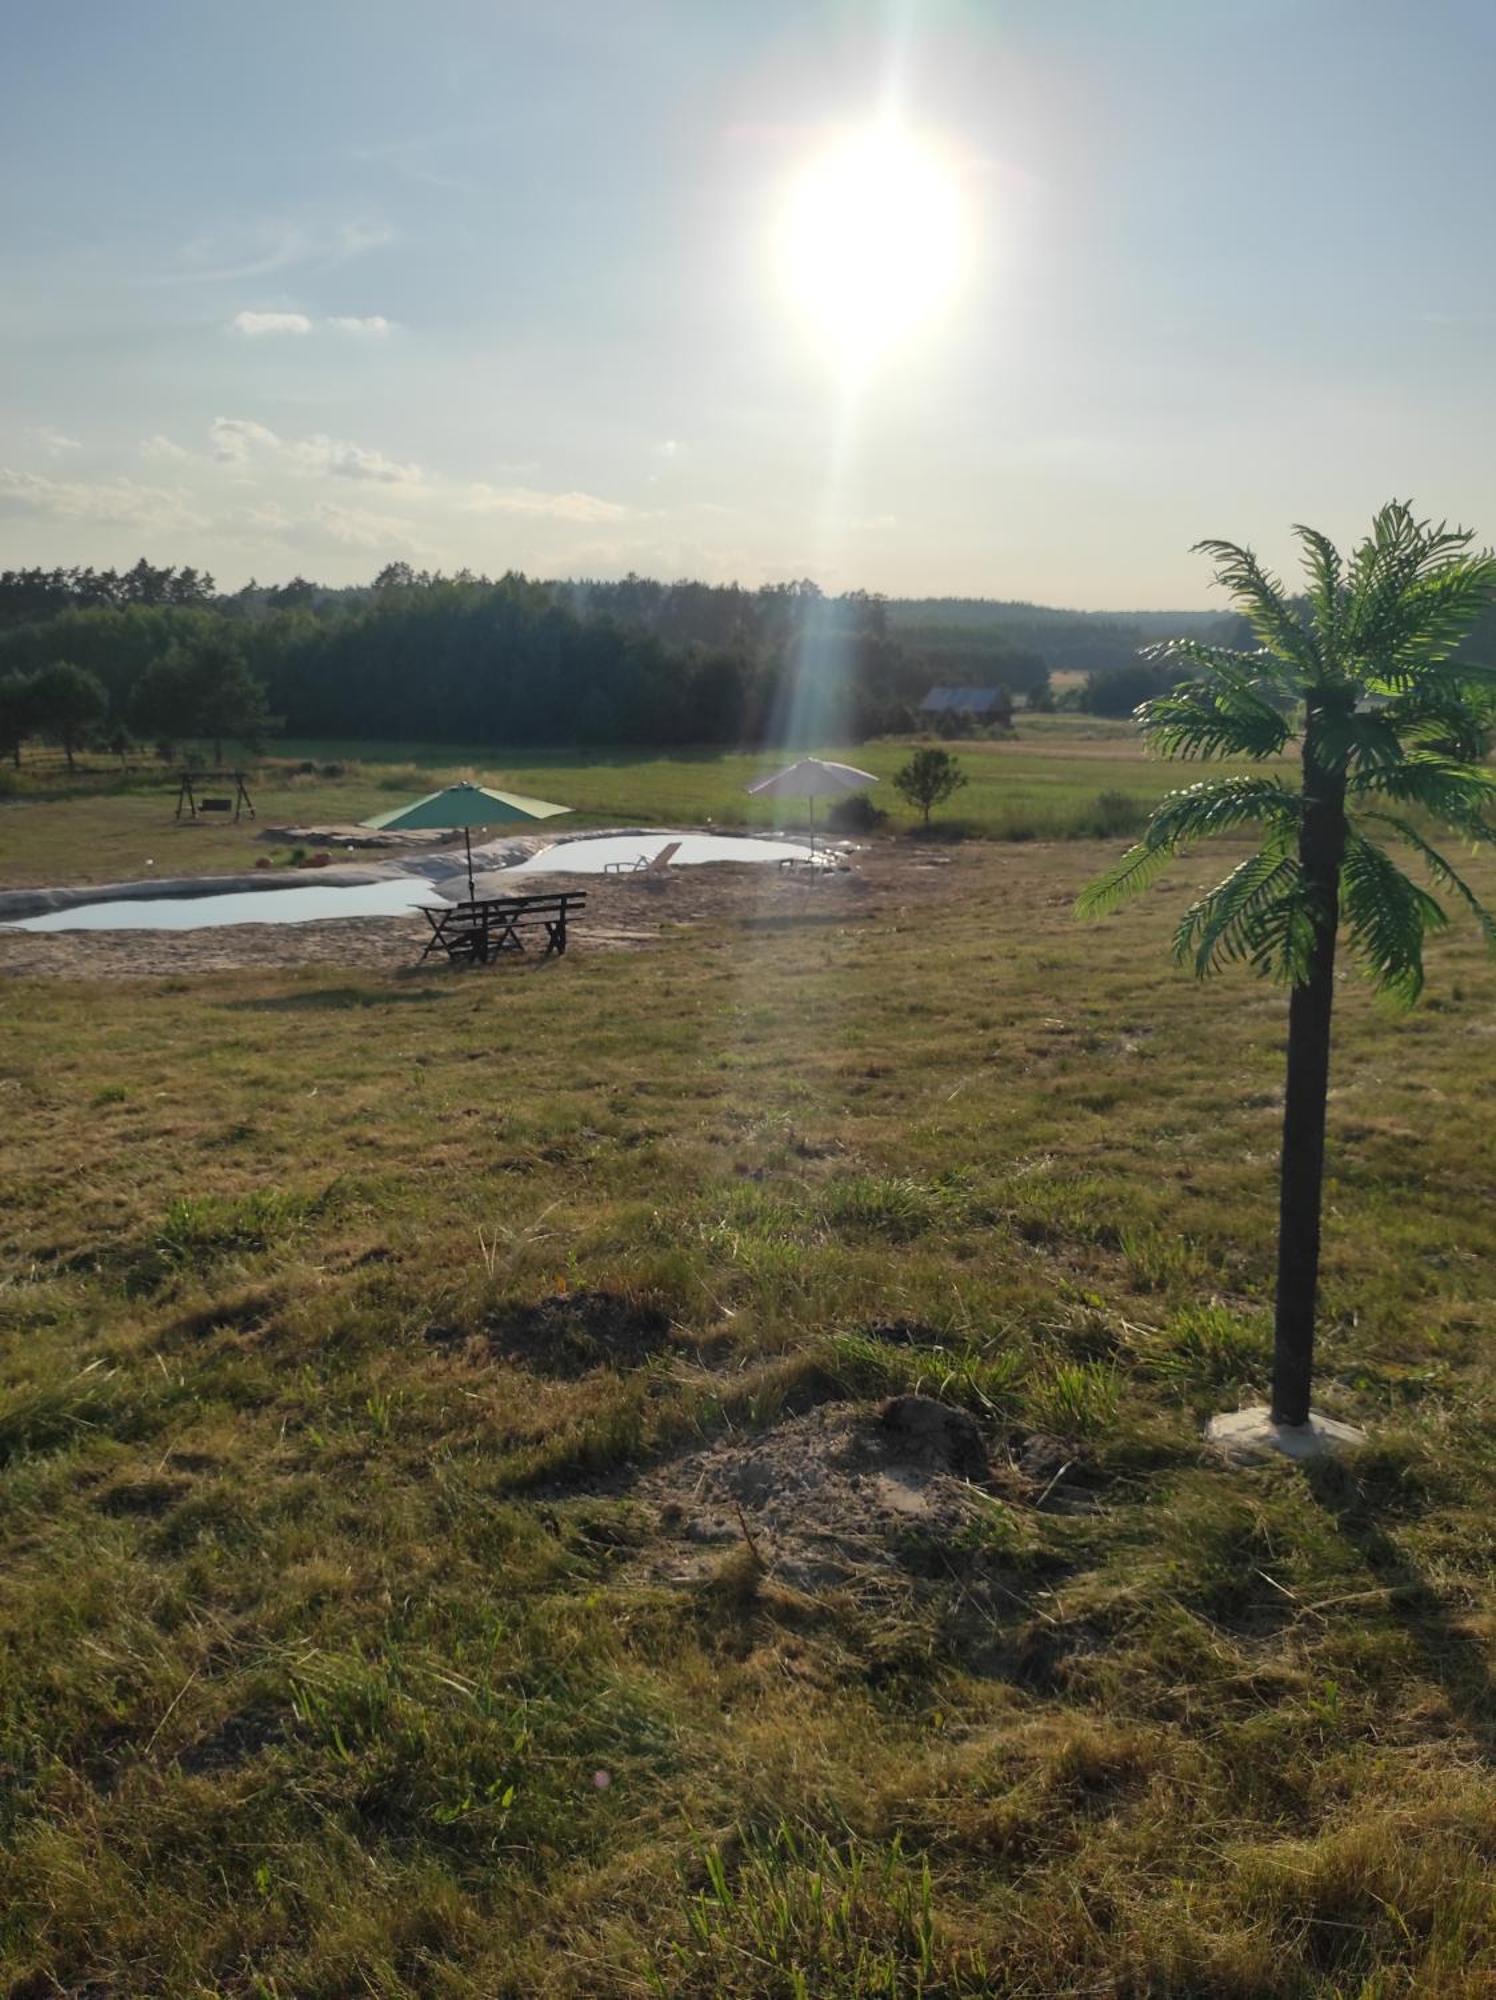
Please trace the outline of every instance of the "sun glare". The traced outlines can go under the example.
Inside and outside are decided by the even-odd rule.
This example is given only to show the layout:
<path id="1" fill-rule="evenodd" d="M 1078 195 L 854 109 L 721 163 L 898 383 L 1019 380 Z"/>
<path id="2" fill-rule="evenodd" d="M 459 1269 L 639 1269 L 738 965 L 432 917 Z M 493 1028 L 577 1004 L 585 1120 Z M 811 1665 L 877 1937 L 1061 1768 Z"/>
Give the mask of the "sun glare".
<path id="1" fill-rule="evenodd" d="M 840 362 L 863 365 L 902 344 L 942 315 L 958 288 L 965 261 L 967 230 L 959 186 L 952 170 L 934 147 L 895 127 L 883 126 L 844 138 L 805 167 L 792 185 L 780 222 L 777 246 L 780 279 L 791 306 Z"/>

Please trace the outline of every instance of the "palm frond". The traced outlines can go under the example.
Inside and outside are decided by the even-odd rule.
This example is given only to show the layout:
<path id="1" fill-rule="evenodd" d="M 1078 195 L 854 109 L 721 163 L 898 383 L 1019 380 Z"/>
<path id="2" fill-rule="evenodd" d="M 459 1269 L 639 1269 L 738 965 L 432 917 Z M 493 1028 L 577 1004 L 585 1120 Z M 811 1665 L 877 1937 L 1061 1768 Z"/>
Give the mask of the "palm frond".
<path id="1" fill-rule="evenodd" d="M 1422 659 L 1370 662 L 1364 668 L 1363 685 L 1368 693 L 1392 697 L 1428 692 L 1440 698 L 1487 702 L 1496 697 L 1496 667 L 1451 656 L 1433 660 Z"/>
<path id="2" fill-rule="evenodd" d="M 1263 824 L 1277 828 L 1296 828 L 1303 811 L 1302 795 L 1268 778 L 1241 776 L 1204 782 L 1166 795 L 1155 809 L 1142 838 L 1145 846 L 1175 849 L 1192 840 L 1207 838 L 1246 824 Z"/>
<path id="3" fill-rule="evenodd" d="M 1445 927 L 1449 918 L 1435 898 L 1412 881 L 1381 848 L 1353 828 L 1349 833 L 1341 874 L 1342 912 L 1352 944 L 1377 989 L 1402 1005 L 1412 1005 L 1423 986 L 1422 946 L 1427 932 Z"/>
<path id="4" fill-rule="evenodd" d="M 1460 897 L 1477 922 L 1488 945 L 1496 950 L 1496 915 L 1489 911 L 1454 867 L 1412 824 L 1397 815 L 1373 811 L 1363 814 L 1363 818 L 1387 826 L 1420 855 L 1436 883 Z"/>
<path id="5" fill-rule="evenodd" d="M 1349 710 L 1343 707 L 1329 707 L 1319 711 L 1315 720 L 1315 756 L 1320 765 L 1331 770 L 1388 768 L 1401 762 L 1406 753 L 1395 728 L 1387 723 L 1384 712 L 1374 709 Z"/>
<path id="6" fill-rule="evenodd" d="M 1411 752 L 1397 766 L 1371 767 L 1354 772 L 1347 789 L 1353 797 L 1377 796 L 1419 807 L 1476 839 L 1496 839 L 1496 829 L 1486 823 L 1485 814 L 1496 806 L 1496 773 L 1427 752 Z"/>
<path id="7" fill-rule="evenodd" d="M 1341 558 L 1333 543 L 1320 531 L 1299 522 L 1293 530 L 1304 546 L 1304 568 L 1310 580 L 1309 602 L 1318 629 L 1321 658 L 1333 668 L 1338 665 L 1339 631 L 1345 594 L 1343 585 Z"/>
<path id="8" fill-rule="evenodd" d="M 1180 758 L 1274 758 L 1302 730 L 1308 763 L 1339 776 L 1330 788 L 1310 787 L 1346 842 L 1336 880 L 1314 886 L 1299 858 L 1297 837 L 1310 809 L 1303 794 L 1264 775 L 1187 787 L 1160 802 L 1139 842 L 1077 900 L 1079 915 L 1101 915 L 1155 880 L 1171 856 L 1195 839 L 1248 824 L 1264 828 L 1263 845 L 1191 906 L 1175 930 L 1175 954 L 1201 975 L 1236 959 L 1297 985 L 1307 978 L 1328 928 L 1343 918 L 1354 950 L 1381 991 L 1408 1003 L 1421 989 L 1423 939 L 1448 921 L 1442 904 L 1408 877 L 1365 831 L 1368 822 L 1385 825 L 1419 854 L 1437 886 L 1462 899 L 1496 946 L 1496 918 L 1411 820 L 1376 806 L 1414 807 L 1477 841 L 1496 840 L 1496 775 L 1481 768 L 1480 756 L 1496 715 L 1496 671 L 1454 657 L 1476 615 L 1496 599 L 1496 553 L 1472 551 L 1469 531 L 1419 520 L 1405 501 L 1384 506 L 1349 563 L 1315 528 L 1297 526 L 1308 582 L 1305 600 L 1295 602 L 1249 548 L 1214 538 L 1199 544 L 1262 644 L 1258 652 L 1178 639 L 1150 649 L 1147 657 L 1187 663 L 1194 675 L 1135 711 L 1140 728 L 1155 749 Z"/>
<path id="9" fill-rule="evenodd" d="M 1154 810 L 1142 837 L 1112 868 L 1081 892 L 1074 907 L 1077 915 L 1084 918 L 1107 915 L 1156 879 L 1180 848 L 1194 840 L 1208 838 L 1243 825 L 1266 825 L 1279 843 L 1296 829 L 1302 810 L 1302 796 L 1269 779 L 1241 775 L 1202 783 L 1167 795 Z"/>
<path id="10" fill-rule="evenodd" d="M 1296 614 L 1280 580 L 1266 570 L 1251 550 L 1221 539 L 1209 538 L 1194 545 L 1195 552 L 1207 554 L 1216 561 L 1215 580 L 1229 592 L 1263 644 L 1292 662 L 1306 680 L 1317 680 L 1323 667 L 1315 640 Z"/>
<path id="11" fill-rule="evenodd" d="M 1292 664 L 1268 647 L 1249 650 L 1220 646 L 1189 637 L 1173 637 L 1141 648 L 1140 657 L 1151 662 L 1184 661 L 1201 670 L 1199 677 L 1262 699 L 1264 689 L 1297 698 L 1302 692 L 1301 681 Z"/>
<path id="12" fill-rule="evenodd" d="M 1290 723 L 1281 712 L 1255 694 L 1195 681 L 1182 683 L 1170 693 L 1141 704 L 1135 713 L 1140 730 L 1164 755 L 1184 758 L 1245 757 L 1262 760 L 1279 754 L 1292 733 Z"/>
<path id="13" fill-rule="evenodd" d="M 1496 709 L 1489 696 L 1471 692 L 1452 677 L 1437 671 L 1421 678 L 1413 688 L 1391 695 L 1376 712 L 1383 728 L 1397 737 L 1402 745 L 1434 749 L 1455 761 L 1477 764 L 1484 755 L 1489 737 L 1496 724 Z"/>
<path id="14" fill-rule="evenodd" d="M 1378 607 L 1377 619 L 1360 639 L 1367 665 L 1413 682 L 1426 667 L 1446 661 L 1496 594 L 1496 561 L 1484 555 L 1455 559 L 1438 573 L 1419 579 L 1386 604 Z"/>
<path id="15" fill-rule="evenodd" d="M 1107 915 L 1144 890 L 1164 871 L 1173 857 L 1172 850 L 1164 846 L 1148 846 L 1146 839 L 1127 850 L 1117 863 L 1081 891 L 1073 906 L 1075 915 L 1086 920 Z"/>
<path id="16" fill-rule="evenodd" d="M 1372 534 L 1356 554 L 1348 581 L 1345 641 L 1371 674 L 1397 685 L 1411 685 L 1424 667 L 1446 660 L 1496 593 L 1496 557 L 1488 551 L 1469 553 L 1473 532 L 1416 519 L 1407 503 L 1397 501 L 1382 509 L 1375 518 Z"/>
<path id="17" fill-rule="evenodd" d="M 1306 971 L 1313 940 L 1313 913 L 1304 894 L 1300 867 L 1295 855 L 1282 843 L 1274 843 L 1246 859 L 1190 907 L 1177 926 L 1172 947 L 1177 961 L 1192 964 L 1197 976 L 1204 977 L 1227 962 L 1247 960 L 1266 975 L 1297 980 Z"/>

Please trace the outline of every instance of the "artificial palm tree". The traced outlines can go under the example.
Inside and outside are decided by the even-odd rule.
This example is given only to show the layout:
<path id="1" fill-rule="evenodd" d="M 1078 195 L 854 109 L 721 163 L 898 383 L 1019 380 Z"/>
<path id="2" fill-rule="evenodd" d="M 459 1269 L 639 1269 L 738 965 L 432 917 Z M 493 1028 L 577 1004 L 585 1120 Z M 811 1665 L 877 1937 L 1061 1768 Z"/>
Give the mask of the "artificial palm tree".
<path id="1" fill-rule="evenodd" d="M 1418 520 L 1405 503 L 1392 503 L 1346 562 L 1323 534 L 1299 525 L 1308 587 L 1296 600 L 1249 550 L 1219 539 L 1199 543 L 1262 646 L 1246 652 L 1181 639 L 1153 649 L 1154 656 L 1187 663 L 1196 675 L 1136 711 L 1144 735 L 1167 756 L 1252 759 L 1273 769 L 1194 785 L 1163 799 L 1139 842 L 1079 899 L 1080 915 L 1103 915 L 1151 882 L 1188 842 L 1243 828 L 1260 829 L 1260 846 L 1187 910 L 1174 933 L 1175 956 L 1203 976 L 1227 962 L 1242 961 L 1290 986 L 1271 1416 L 1276 1425 L 1309 1422 L 1329 1061 L 1337 938 L 1341 929 L 1374 986 L 1398 1004 L 1411 1004 L 1422 988 L 1424 937 L 1447 922 L 1445 908 L 1389 856 L 1387 841 L 1403 843 L 1436 886 L 1467 907 L 1496 946 L 1496 921 L 1427 834 L 1441 824 L 1472 844 L 1495 837 L 1496 777 L 1481 765 L 1496 675 L 1454 657 L 1476 616 L 1496 595 L 1496 554 L 1473 550 L 1471 533 Z M 1298 783 L 1282 761 L 1298 746 Z"/>

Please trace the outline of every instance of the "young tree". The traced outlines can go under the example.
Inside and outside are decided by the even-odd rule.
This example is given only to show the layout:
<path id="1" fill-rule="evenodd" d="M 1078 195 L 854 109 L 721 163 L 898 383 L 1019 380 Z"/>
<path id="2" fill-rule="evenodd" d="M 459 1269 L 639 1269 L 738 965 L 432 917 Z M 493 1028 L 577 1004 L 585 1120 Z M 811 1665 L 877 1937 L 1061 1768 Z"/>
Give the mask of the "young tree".
<path id="1" fill-rule="evenodd" d="M 0 677 L 0 755 L 10 755 L 16 769 L 20 768 L 22 746 L 36 725 L 35 676 L 10 672 Z"/>
<path id="2" fill-rule="evenodd" d="M 168 745 L 195 738 L 212 740 L 215 763 L 221 764 L 224 739 L 237 739 L 251 748 L 273 727 L 267 713 L 264 685 L 249 672 L 237 644 L 226 636 L 211 633 L 174 648 L 148 667 L 137 682 L 132 703 L 132 721 L 141 734 Z"/>
<path id="3" fill-rule="evenodd" d="M 1080 915 L 1103 915 L 1154 880 L 1178 851 L 1195 839 L 1247 827 L 1260 829 L 1261 845 L 1185 913 L 1174 934 L 1175 957 L 1202 975 L 1241 959 L 1290 987 L 1271 1414 L 1275 1422 L 1299 1427 L 1309 1421 L 1336 944 L 1341 927 L 1373 986 L 1400 1004 L 1411 1004 L 1421 990 L 1423 939 L 1448 921 L 1442 905 L 1393 861 L 1383 843 L 1390 837 L 1410 848 L 1435 885 L 1466 906 L 1496 946 L 1496 921 L 1408 813 L 1443 824 L 1473 843 L 1495 837 L 1496 776 L 1474 762 L 1494 674 L 1454 658 L 1455 648 L 1496 590 L 1496 554 L 1473 551 L 1471 533 L 1417 520 L 1406 503 L 1385 506 L 1347 562 L 1320 532 L 1297 526 L 1309 585 L 1299 601 L 1244 548 L 1218 539 L 1200 543 L 1261 644 L 1249 652 L 1180 639 L 1155 650 L 1196 676 L 1138 709 L 1141 730 L 1165 755 L 1276 760 L 1297 745 L 1299 783 L 1281 769 L 1198 784 L 1163 799 L 1138 844 L 1079 898 Z"/>
<path id="4" fill-rule="evenodd" d="M 893 777 L 894 787 L 908 803 L 922 811 L 924 826 L 929 827 L 932 809 L 942 803 L 968 782 L 957 758 L 943 748 L 924 747 L 915 751 L 909 760 Z"/>
<path id="5" fill-rule="evenodd" d="M 224 739 L 233 739 L 254 750 L 271 727 L 263 684 L 252 675 L 236 645 L 223 638 L 213 637 L 197 645 L 190 654 L 185 669 L 194 733 L 213 740 L 215 764 L 222 764 Z"/>
<path id="6" fill-rule="evenodd" d="M 42 668 L 32 679 L 35 726 L 63 746 L 69 772 L 73 772 L 75 753 L 103 720 L 108 710 L 108 697 L 103 683 L 91 672 L 64 659 Z"/>
<path id="7" fill-rule="evenodd" d="M 192 719 L 188 712 L 189 696 L 183 664 L 175 653 L 154 660 L 138 678 L 131 697 L 130 716 L 132 726 L 143 738 L 156 744 L 164 762 L 173 762 L 180 738 L 192 734 Z"/>

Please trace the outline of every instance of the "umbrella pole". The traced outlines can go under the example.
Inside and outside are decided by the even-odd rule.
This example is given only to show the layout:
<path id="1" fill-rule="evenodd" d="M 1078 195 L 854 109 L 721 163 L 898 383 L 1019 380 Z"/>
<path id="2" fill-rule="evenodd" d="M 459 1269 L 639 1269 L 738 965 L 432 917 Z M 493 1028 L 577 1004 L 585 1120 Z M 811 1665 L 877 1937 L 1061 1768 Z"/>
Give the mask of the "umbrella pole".
<path id="1" fill-rule="evenodd" d="M 815 797 L 812 793 L 809 798 L 809 820 L 812 879 L 814 879 L 815 857 L 815 820 L 814 815 Z"/>
<path id="2" fill-rule="evenodd" d="M 472 862 L 471 837 L 470 828 L 464 827 L 467 873 L 469 888 L 469 902 L 475 901 L 475 889 Z"/>

